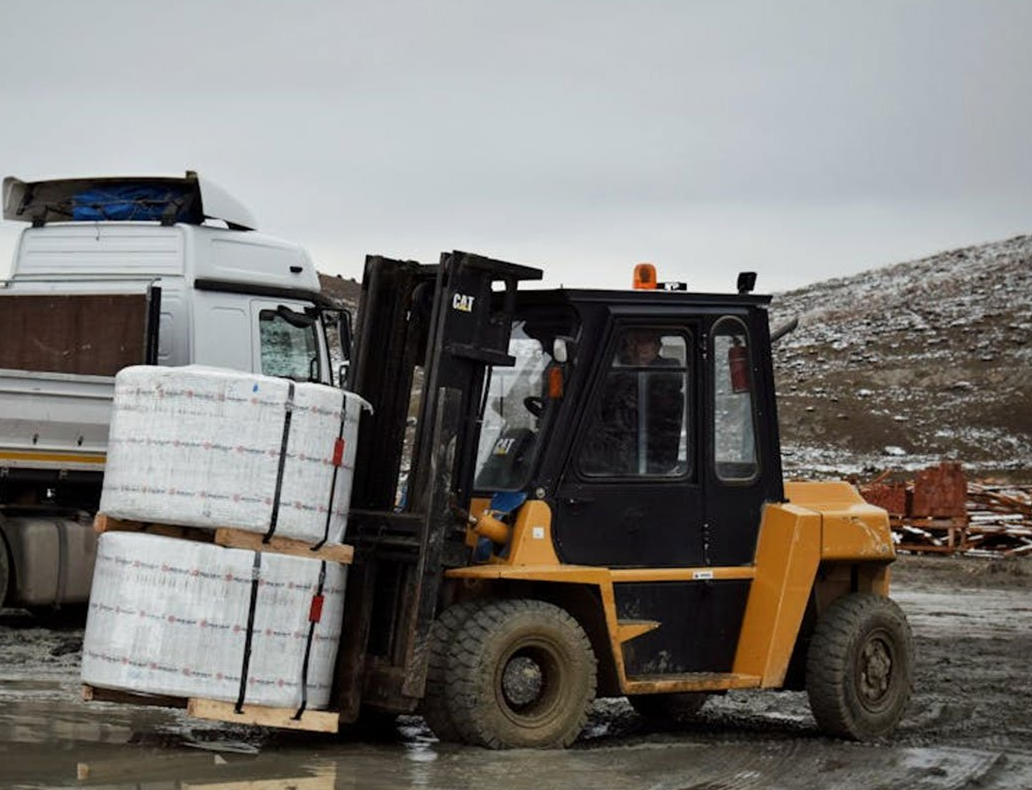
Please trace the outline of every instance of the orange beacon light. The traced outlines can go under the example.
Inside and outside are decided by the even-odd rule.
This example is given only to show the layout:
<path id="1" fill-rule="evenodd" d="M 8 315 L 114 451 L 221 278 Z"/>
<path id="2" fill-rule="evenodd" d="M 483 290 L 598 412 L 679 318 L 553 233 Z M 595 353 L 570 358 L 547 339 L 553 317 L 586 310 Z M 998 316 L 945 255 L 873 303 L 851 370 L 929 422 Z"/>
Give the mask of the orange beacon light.
<path id="1" fill-rule="evenodd" d="M 640 289 L 653 290 L 657 288 L 657 277 L 655 265 L 644 262 L 636 265 L 634 269 L 633 278 L 633 289 Z"/>

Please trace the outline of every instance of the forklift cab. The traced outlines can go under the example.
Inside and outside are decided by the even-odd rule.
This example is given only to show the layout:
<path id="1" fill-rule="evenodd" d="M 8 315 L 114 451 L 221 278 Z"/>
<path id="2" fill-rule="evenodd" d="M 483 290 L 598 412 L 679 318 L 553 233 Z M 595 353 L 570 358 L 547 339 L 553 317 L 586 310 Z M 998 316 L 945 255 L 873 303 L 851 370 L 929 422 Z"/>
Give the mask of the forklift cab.
<path id="1" fill-rule="evenodd" d="M 692 295 L 682 292 L 559 291 L 522 292 L 509 349 L 518 362 L 514 368 L 493 368 L 488 372 L 475 482 L 478 496 L 518 491 L 547 502 L 555 514 L 553 533 L 557 555 L 566 564 L 615 567 L 731 566 L 752 562 L 763 502 L 783 500 L 783 493 L 766 313 L 769 297 Z M 566 361 L 558 362 L 553 355 L 556 342 L 566 349 Z"/>

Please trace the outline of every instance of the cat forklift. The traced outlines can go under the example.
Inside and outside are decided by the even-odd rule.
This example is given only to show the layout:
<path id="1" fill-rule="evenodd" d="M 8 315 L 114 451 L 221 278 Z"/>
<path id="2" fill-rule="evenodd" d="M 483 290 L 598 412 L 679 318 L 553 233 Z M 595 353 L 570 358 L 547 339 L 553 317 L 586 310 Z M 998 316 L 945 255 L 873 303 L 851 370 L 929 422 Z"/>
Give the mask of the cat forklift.
<path id="1" fill-rule="evenodd" d="M 519 290 L 520 283 L 541 279 L 541 270 L 455 251 L 435 265 L 371 256 L 366 260 L 348 387 L 374 405 L 360 426 L 348 538 L 356 547 L 335 682 L 335 701 L 344 723 L 379 714 L 421 713 L 438 738 L 495 748 L 568 746 L 579 736 L 594 698 L 625 696 L 641 715 L 674 724 L 692 719 L 710 696 L 738 689 L 805 689 L 819 728 L 834 736 L 868 741 L 888 735 L 903 715 L 911 690 L 912 640 L 904 614 L 888 597 L 889 567 L 895 557 L 886 511 L 867 504 L 847 482 L 782 482 L 767 297 L 751 294 L 755 275 L 742 274 L 735 294 L 700 294 L 658 284 L 652 266 L 638 267 L 632 290 Z"/>

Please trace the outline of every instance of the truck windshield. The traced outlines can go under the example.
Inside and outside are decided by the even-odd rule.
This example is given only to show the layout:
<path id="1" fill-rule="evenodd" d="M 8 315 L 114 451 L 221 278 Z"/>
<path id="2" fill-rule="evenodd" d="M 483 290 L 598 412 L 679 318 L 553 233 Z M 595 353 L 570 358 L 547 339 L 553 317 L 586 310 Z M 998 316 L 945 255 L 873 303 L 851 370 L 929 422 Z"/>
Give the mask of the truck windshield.
<path id="1" fill-rule="evenodd" d="M 259 318 L 261 361 L 262 373 L 266 375 L 289 378 L 299 381 L 318 380 L 319 374 L 318 359 L 319 355 L 315 321 L 303 321 L 293 317 L 293 310 L 288 313 L 294 320 L 288 320 L 280 310 L 265 309 L 260 311 Z M 301 313 L 298 318 L 306 318 Z"/>
<path id="2" fill-rule="evenodd" d="M 576 320 L 572 312 L 558 311 L 554 307 L 540 311 L 540 315 L 528 314 L 514 319 L 508 351 L 516 360 L 514 367 L 495 367 L 490 369 L 477 455 L 475 489 L 482 491 L 513 491 L 522 489 L 528 482 L 537 453 L 540 438 L 559 402 L 548 399 L 547 377 L 550 368 L 559 364 L 552 358 L 553 344 L 556 337 L 572 338 L 576 331 Z"/>

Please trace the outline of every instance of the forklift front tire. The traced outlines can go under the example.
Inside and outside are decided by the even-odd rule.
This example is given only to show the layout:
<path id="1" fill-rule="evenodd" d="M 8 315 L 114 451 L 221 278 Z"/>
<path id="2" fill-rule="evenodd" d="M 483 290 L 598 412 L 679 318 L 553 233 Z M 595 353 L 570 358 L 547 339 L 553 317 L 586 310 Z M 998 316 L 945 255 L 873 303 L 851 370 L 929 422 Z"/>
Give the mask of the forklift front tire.
<path id="1" fill-rule="evenodd" d="M 835 602 L 820 616 L 808 650 L 806 674 L 806 685 L 811 709 L 819 727 L 828 734 L 861 741 L 875 740 L 886 735 L 894 729 L 904 714 L 912 688 L 913 643 L 910 629 L 904 614 L 897 604 L 888 598 L 873 594 L 847 594 Z"/>
<path id="2" fill-rule="evenodd" d="M 629 702 L 636 712 L 645 718 L 660 724 L 681 725 L 692 723 L 708 698 L 708 694 L 701 692 L 683 693 L 638 694 L 627 697 Z"/>
<path id="3" fill-rule="evenodd" d="M 449 652 L 453 645 L 458 632 L 479 606 L 479 602 L 467 601 L 451 605 L 440 614 L 432 626 L 429 642 L 429 655 L 426 687 L 419 711 L 427 724 L 441 742 L 462 741 L 462 736 L 454 725 L 448 694 L 448 684 Z"/>
<path id="4" fill-rule="evenodd" d="M 499 600 L 484 605 L 469 618 L 458 634 L 449 656 L 448 693 L 453 722 L 464 740 L 490 748 L 538 748 L 567 747 L 575 741 L 586 723 L 588 711 L 595 696 L 597 664 L 589 639 L 577 621 L 562 608 L 536 599 Z"/>

